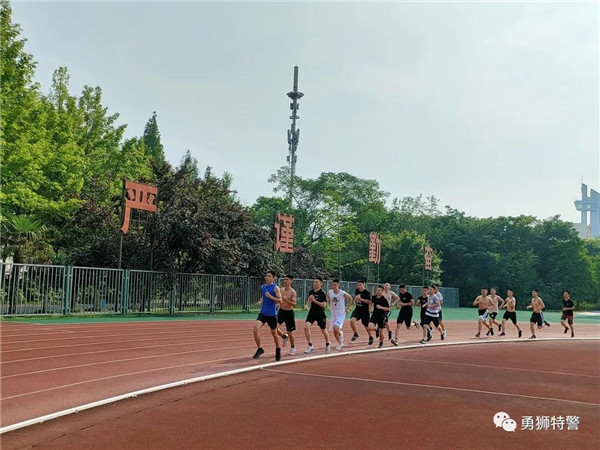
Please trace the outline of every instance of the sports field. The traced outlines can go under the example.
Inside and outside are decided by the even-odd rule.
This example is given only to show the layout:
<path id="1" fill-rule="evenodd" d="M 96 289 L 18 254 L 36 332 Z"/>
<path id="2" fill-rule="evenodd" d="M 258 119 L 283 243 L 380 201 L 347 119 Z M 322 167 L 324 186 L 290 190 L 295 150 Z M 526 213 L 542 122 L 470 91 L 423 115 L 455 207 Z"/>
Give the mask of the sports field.
<path id="1" fill-rule="evenodd" d="M 287 448 L 435 448 L 473 448 L 562 447 L 599 448 L 600 436 L 600 326 L 596 316 L 575 316 L 576 338 L 565 337 L 552 313 L 545 314 L 552 326 L 538 331 L 538 340 L 528 340 L 528 323 L 522 323 L 525 335 L 519 340 L 510 324 L 505 337 L 476 338 L 475 310 L 444 309 L 448 338 L 442 343 L 437 334 L 427 346 L 419 345 L 420 330 L 401 330 L 398 348 L 386 341 L 383 350 L 367 345 L 365 333 L 338 352 L 325 355 L 323 337 L 312 329 L 316 350 L 311 356 L 303 353 L 306 343 L 301 328 L 297 334 L 299 352 L 276 363 L 268 329 L 260 330 L 266 352 L 259 360 L 253 360 L 252 320 L 240 320 L 239 314 L 224 320 L 191 317 L 166 320 L 132 320 L 128 318 L 99 318 L 94 322 L 73 318 L 0 322 L 2 348 L 2 449 L 31 448 L 262 448 L 276 446 Z M 578 417 L 577 429 L 543 428 L 536 430 L 536 417 L 561 418 Z M 513 433 L 493 424 L 495 413 L 506 412 L 517 424 Z M 528 416 L 534 419 L 534 429 L 522 429 Z M 347 322 L 343 328 L 347 336 L 351 335 Z M 522 322 L 529 316 L 520 312 Z"/>

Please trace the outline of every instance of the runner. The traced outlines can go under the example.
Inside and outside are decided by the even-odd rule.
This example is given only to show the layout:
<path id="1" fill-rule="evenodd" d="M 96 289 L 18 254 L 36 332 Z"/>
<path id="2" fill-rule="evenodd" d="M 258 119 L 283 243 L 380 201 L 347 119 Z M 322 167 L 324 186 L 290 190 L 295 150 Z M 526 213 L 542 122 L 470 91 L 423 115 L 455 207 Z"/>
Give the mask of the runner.
<path id="1" fill-rule="evenodd" d="M 358 281 L 354 299 L 355 307 L 351 315 L 350 323 L 353 333 L 352 341 L 358 340 L 359 335 L 357 331 L 356 322 L 360 320 L 368 333 L 369 339 L 369 345 L 373 344 L 373 339 L 371 331 L 368 327 L 370 318 L 369 311 L 369 306 L 371 303 L 371 296 L 369 291 L 365 289 L 364 281 Z"/>
<path id="2" fill-rule="evenodd" d="M 373 312 L 369 324 L 370 331 L 374 331 L 375 327 L 379 327 L 382 331 L 385 327 L 385 319 L 386 313 L 390 311 L 390 306 L 387 300 L 383 295 L 383 286 L 379 285 L 376 289 L 376 295 L 372 296 Z M 384 336 L 383 331 L 379 336 L 379 348 L 383 348 Z M 369 345 L 373 344 L 372 337 L 369 340 Z"/>
<path id="3" fill-rule="evenodd" d="M 349 309 L 346 305 L 346 300 L 351 301 L 352 297 L 344 291 L 339 289 L 339 280 L 335 278 L 332 282 L 332 289 L 328 290 L 327 297 L 332 312 L 330 322 L 329 331 L 333 331 L 335 339 L 339 342 L 335 349 L 339 352 L 343 348 L 344 336 L 342 329 L 345 318 L 345 316 Z"/>
<path id="4" fill-rule="evenodd" d="M 433 324 L 438 330 L 440 332 L 441 340 L 445 339 L 443 332 L 439 324 L 439 319 L 440 301 L 439 297 L 434 294 L 434 290 L 433 286 L 429 286 L 427 292 L 428 296 L 427 309 L 425 316 L 424 324 L 423 329 L 423 339 L 419 342 L 422 344 L 426 344 L 432 337 L 432 333 L 429 324 Z"/>
<path id="5" fill-rule="evenodd" d="M 529 339 L 536 339 L 535 330 L 535 324 L 537 324 L 539 330 L 543 327 L 542 311 L 545 306 L 543 301 L 538 295 L 538 291 L 533 289 L 532 294 L 531 304 L 527 306 L 527 309 L 533 309 L 532 314 L 530 320 L 530 327 L 532 335 Z"/>
<path id="6" fill-rule="evenodd" d="M 275 358 L 278 362 L 281 358 L 281 349 L 279 345 L 279 338 L 276 331 L 277 327 L 277 316 L 276 305 L 281 304 L 282 300 L 280 289 L 275 282 L 276 273 L 270 269 L 265 276 L 265 283 L 261 287 L 261 299 L 256 303 L 262 307 L 255 323 L 253 331 L 257 349 L 253 357 L 255 359 L 259 358 L 265 351 L 261 346 L 261 342 L 259 330 L 267 322 L 275 343 L 276 351 Z"/>
<path id="7" fill-rule="evenodd" d="M 388 332 L 388 339 L 392 342 L 392 333 L 390 329 L 389 320 L 391 313 L 391 308 L 396 301 L 397 303 L 399 299 L 398 295 L 391 291 L 391 287 L 390 283 L 385 283 L 384 286 L 383 294 L 387 301 L 390 306 L 390 310 L 386 315 L 386 329 Z M 377 328 L 376 337 L 379 337 L 379 330 Z"/>
<path id="8" fill-rule="evenodd" d="M 407 291 L 406 286 L 403 284 L 399 286 L 399 300 L 400 310 L 397 318 L 397 322 L 394 335 L 394 339 L 391 341 L 393 345 L 398 346 L 398 341 L 399 331 L 403 322 L 408 330 L 413 327 L 419 328 L 419 326 L 416 322 L 412 321 L 413 311 L 413 307 L 415 303 L 411 293 Z"/>
<path id="9" fill-rule="evenodd" d="M 305 307 L 306 309 L 310 307 L 305 324 L 305 335 L 308 343 L 308 347 L 304 352 L 308 354 L 314 351 L 311 338 L 310 326 L 316 321 L 325 339 L 326 344 L 325 353 L 330 353 L 330 348 L 329 335 L 326 326 L 326 316 L 325 309 L 327 305 L 327 297 L 322 288 L 323 279 L 320 277 L 316 277 L 313 281 L 313 288 L 310 292 Z"/>
<path id="10" fill-rule="evenodd" d="M 488 292 L 486 288 L 482 288 L 481 295 L 477 297 L 473 303 L 474 306 L 478 306 L 478 331 L 475 337 L 480 337 L 482 326 L 486 326 L 493 337 L 493 329 L 487 324 L 488 311 L 491 301 L 487 294 Z"/>
<path id="11" fill-rule="evenodd" d="M 428 289 L 425 285 L 423 288 L 422 286 L 422 293 L 420 297 L 418 297 L 417 302 L 417 306 L 419 307 L 420 311 L 420 326 L 424 326 L 425 316 L 427 308 L 427 295 Z"/>
<path id="12" fill-rule="evenodd" d="M 564 328 L 564 332 L 566 335 L 570 326 L 571 332 L 571 337 L 575 337 L 574 332 L 573 320 L 574 314 L 573 312 L 575 308 L 574 304 L 570 296 L 569 291 L 565 290 L 563 294 L 562 306 L 563 304 L 561 319 L 561 324 Z M 568 321 L 569 327 L 565 326 L 565 321 Z"/>
<path id="13" fill-rule="evenodd" d="M 501 334 L 498 336 L 505 336 L 505 325 L 507 320 L 511 320 L 514 325 L 518 331 L 518 336 L 520 339 L 522 335 L 522 331 L 517 323 L 516 308 L 516 300 L 514 297 L 514 293 L 510 288 L 507 292 L 507 297 L 500 306 L 500 308 L 506 308 L 502 321 L 501 326 Z"/>
<path id="14" fill-rule="evenodd" d="M 290 355 L 295 355 L 296 352 L 294 331 L 296 330 L 294 307 L 297 305 L 297 292 L 291 287 L 293 280 L 292 275 L 286 275 L 284 279 L 284 286 L 281 290 L 282 300 L 278 313 L 277 320 L 278 324 L 277 333 L 282 338 L 283 344 L 283 348 L 285 348 L 288 340 L 290 341 Z M 279 326 L 285 322 L 287 334 L 282 332 Z"/>
<path id="15" fill-rule="evenodd" d="M 444 336 L 445 339 L 446 335 L 446 332 L 445 325 L 442 318 L 443 314 L 442 313 L 442 307 L 444 302 L 443 300 L 443 296 L 439 290 L 439 286 L 436 284 L 433 285 L 434 291 L 434 295 L 436 295 L 440 300 L 439 321 L 442 332 Z"/>
<path id="16" fill-rule="evenodd" d="M 491 305 L 488 309 L 488 318 L 490 329 L 486 334 L 486 336 L 493 335 L 493 324 L 497 326 L 500 332 L 502 328 L 501 325 L 496 319 L 499 312 L 499 304 L 503 303 L 504 301 L 500 296 L 496 295 L 496 288 L 491 288 L 489 297 L 491 301 Z"/>

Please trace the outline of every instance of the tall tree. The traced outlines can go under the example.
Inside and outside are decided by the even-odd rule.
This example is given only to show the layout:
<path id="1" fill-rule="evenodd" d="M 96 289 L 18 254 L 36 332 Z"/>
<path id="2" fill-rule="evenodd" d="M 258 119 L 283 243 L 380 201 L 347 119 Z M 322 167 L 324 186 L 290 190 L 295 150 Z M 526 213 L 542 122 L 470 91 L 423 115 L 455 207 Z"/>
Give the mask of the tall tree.
<path id="1" fill-rule="evenodd" d="M 143 140 L 145 147 L 146 153 L 156 165 L 163 165 L 165 162 L 165 158 L 163 146 L 161 142 L 161 137 L 157 122 L 157 115 L 154 110 L 152 117 L 148 121 L 145 127 L 143 135 Z"/>

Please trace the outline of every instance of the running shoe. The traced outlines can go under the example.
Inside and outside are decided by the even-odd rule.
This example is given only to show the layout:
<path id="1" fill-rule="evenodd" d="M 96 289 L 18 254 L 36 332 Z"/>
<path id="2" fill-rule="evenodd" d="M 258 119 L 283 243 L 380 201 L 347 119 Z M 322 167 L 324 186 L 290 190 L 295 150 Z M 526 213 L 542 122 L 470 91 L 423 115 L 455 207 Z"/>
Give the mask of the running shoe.
<path id="1" fill-rule="evenodd" d="M 383 348 L 383 341 L 380 341 L 378 347 L 379 348 Z"/>
<path id="2" fill-rule="evenodd" d="M 537 336 L 533 335 L 528 339 L 536 339 L 536 337 Z"/>
<path id="3" fill-rule="evenodd" d="M 490 330 L 489 329 L 486 333 L 486 336 L 490 336 Z"/>
<path id="4" fill-rule="evenodd" d="M 478 333 L 474 336 L 477 338 L 481 337 L 480 336 L 480 333 Z"/>
<path id="5" fill-rule="evenodd" d="M 444 340 L 446 336 L 446 330 L 443 330 L 441 336 L 442 334 L 442 340 Z"/>
<path id="6" fill-rule="evenodd" d="M 568 329 L 566 326 L 564 329 L 564 334 L 567 334 L 568 330 Z"/>
<path id="7" fill-rule="evenodd" d="M 427 335 L 427 339 L 425 340 L 429 341 L 431 340 L 433 335 L 432 334 L 430 330 L 428 329 Z"/>
<path id="8" fill-rule="evenodd" d="M 519 330 L 518 333 L 518 337 L 521 338 L 522 336 L 522 330 Z"/>
<path id="9" fill-rule="evenodd" d="M 550 327 L 550 323 L 545 320 L 544 321 L 544 325 L 547 325 L 545 326 Z"/>
<path id="10" fill-rule="evenodd" d="M 368 345 L 372 345 L 373 343 L 373 338 L 374 337 L 370 336 L 368 341 Z"/>
<path id="11" fill-rule="evenodd" d="M 576 337 L 575 336 L 574 332 L 572 332 L 571 335 L 572 338 Z"/>
<path id="12" fill-rule="evenodd" d="M 428 342 L 424 339 L 419 342 L 421 344 L 425 344 Z"/>
<path id="13" fill-rule="evenodd" d="M 352 337 L 351 341 L 356 341 L 354 340 L 358 339 L 359 336 L 358 333 L 354 333 L 353 337 Z"/>
<path id="14" fill-rule="evenodd" d="M 337 346 L 336 347 L 336 351 L 341 351 L 343 346 L 343 343 L 341 343 Z"/>
<path id="15" fill-rule="evenodd" d="M 313 346 L 308 346 L 306 350 L 305 349 L 305 354 L 309 354 L 313 352 Z"/>
<path id="16" fill-rule="evenodd" d="M 253 356 L 254 360 L 255 359 L 259 358 L 264 352 L 265 351 L 261 348 L 260 349 L 259 347 Z"/>
<path id="17" fill-rule="evenodd" d="M 331 347 L 330 343 L 327 343 L 325 348 L 325 352 L 326 354 L 330 353 Z"/>
<path id="18" fill-rule="evenodd" d="M 503 332 L 498 336 L 505 336 L 505 333 Z"/>
<path id="19" fill-rule="evenodd" d="M 296 354 L 296 349 L 295 347 L 291 347 L 289 354 L 292 356 Z"/>
<path id="20" fill-rule="evenodd" d="M 392 339 L 391 342 L 394 346 L 398 346 L 399 345 L 397 339 Z"/>
<path id="21" fill-rule="evenodd" d="M 275 357 L 276 361 L 280 361 L 281 359 L 281 348 L 277 347 L 276 350 Z"/>

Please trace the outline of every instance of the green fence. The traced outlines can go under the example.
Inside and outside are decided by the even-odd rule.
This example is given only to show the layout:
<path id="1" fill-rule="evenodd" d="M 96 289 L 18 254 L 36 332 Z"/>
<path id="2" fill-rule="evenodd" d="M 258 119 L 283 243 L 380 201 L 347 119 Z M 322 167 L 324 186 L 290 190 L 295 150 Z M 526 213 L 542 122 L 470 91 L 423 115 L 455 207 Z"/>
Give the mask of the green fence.
<path id="1" fill-rule="evenodd" d="M 256 303 L 260 297 L 260 288 L 264 281 L 262 277 L 178 273 L 172 274 L 151 271 L 63 266 L 18 264 L 2 263 L 0 267 L 0 316 L 87 314 L 110 313 L 114 314 L 147 313 L 163 314 L 241 312 L 256 309 Z M 298 295 L 298 307 L 303 307 L 309 292 L 312 288 L 313 280 L 297 279 L 292 284 Z M 459 293 L 457 288 L 441 288 L 445 306 L 458 307 Z M 356 288 L 356 282 L 342 281 L 340 288 L 353 295 Z M 421 294 L 420 286 L 407 286 L 415 298 Z M 374 293 L 376 284 L 368 282 L 367 289 Z M 331 281 L 325 281 L 323 289 L 329 289 Z M 398 293 L 398 285 L 392 285 L 392 290 Z"/>

